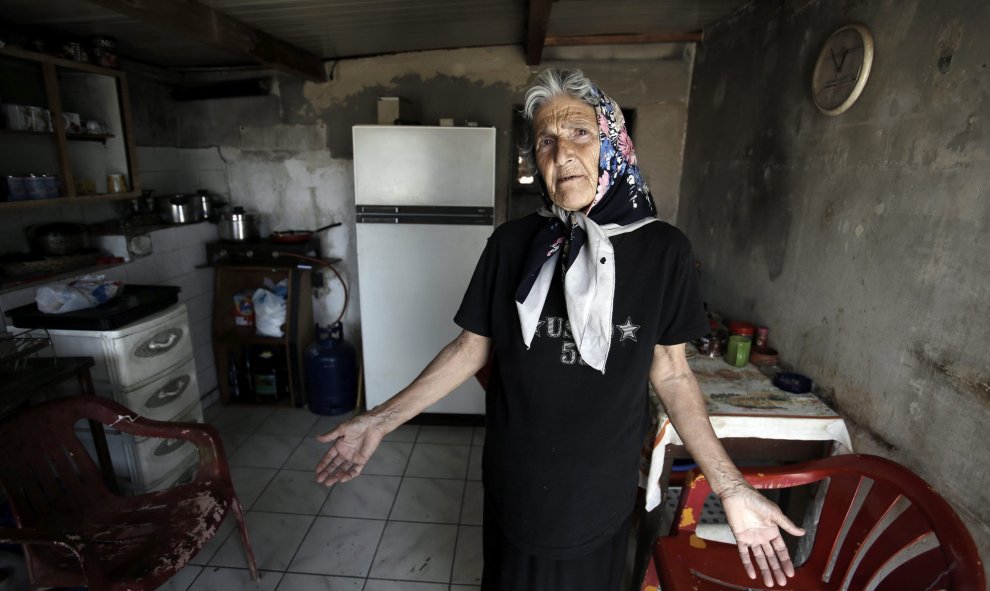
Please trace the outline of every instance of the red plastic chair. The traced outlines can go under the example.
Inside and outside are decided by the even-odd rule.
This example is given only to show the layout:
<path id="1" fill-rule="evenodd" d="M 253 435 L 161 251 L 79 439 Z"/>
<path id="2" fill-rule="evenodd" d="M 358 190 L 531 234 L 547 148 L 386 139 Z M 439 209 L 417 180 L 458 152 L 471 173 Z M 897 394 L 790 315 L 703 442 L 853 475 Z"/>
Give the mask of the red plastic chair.
<path id="1" fill-rule="evenodd" d="M 986 580 L 979 554 L 967 529 L 949 505 L 926 482 L 899 464 L 876 456 L 843 455 L 785 467 L 744 470 L 747 480 L 757 488 L 786 488 L 824 481 L 826 488 L 811 553 L 786 586 L 773 589 L 856 591 L 908 591 L 923 590 L 986 591 Z M 736 546 L 698 538 L 694 532 L 705 501 L 711 490 L 705 477 L 697 474 L 684 486 L 675 522 L 679 524 L 672 536 L 658 538 L 654 545 L 654 562 L 648 576 L 657 573 L 662 591 L 709 591 L 731 589 L 765 589 L 761 579 L 753 580 L 746 577 Z"/>
<path id="2" fill-rule="evenodd" d="M 58 587 L 86 585 L 93 591 L 154 590 L 180 570 L 211 540 L 229 511 L 234 511 L 253 580 L 259 578 L 241 507 L 233 487 L 220 436 L 210 425 L 161 422 L 145 419 L 113 401 L 93 396 L 75 396 L 32 407 L 0 425 L 0 484 L 13 509 L 18 528 L 0 528 L 0 540 L 24 545 L 30 579 L 33 585 Z M 199 467 L 192 481 L 166 490 L 122 498 L 111 493 L 101 479 L 100 472 L 73 430 L 79 419 L 93 419 L 123 432 L 139 436 L 190 440 L 199 450 Z"/>

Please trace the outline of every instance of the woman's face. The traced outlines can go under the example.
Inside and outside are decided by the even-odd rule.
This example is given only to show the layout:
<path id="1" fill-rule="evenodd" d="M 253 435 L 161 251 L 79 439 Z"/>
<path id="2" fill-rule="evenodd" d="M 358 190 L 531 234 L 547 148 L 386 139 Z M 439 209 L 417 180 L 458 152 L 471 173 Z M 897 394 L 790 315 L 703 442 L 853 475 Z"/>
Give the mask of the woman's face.
<path id="1" fill-rule="evenodd" d="M 592 106 L 570 96 L 556 96 L 539 108 L 535 115 L 533 126 L 535 145 L 536 162 L 545 182 L 551 201 L 563 209 L 570 211 L 582 210 L 592 203 L 597 192 L 600 144 L 596 112 Z"/>

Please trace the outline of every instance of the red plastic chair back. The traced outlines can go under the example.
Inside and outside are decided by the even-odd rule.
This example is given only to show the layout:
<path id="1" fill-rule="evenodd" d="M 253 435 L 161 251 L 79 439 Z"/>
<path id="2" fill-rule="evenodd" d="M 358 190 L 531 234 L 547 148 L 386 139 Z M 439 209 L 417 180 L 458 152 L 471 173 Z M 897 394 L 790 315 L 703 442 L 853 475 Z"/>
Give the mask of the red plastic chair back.
<path id="1" fill-rule="evenodd" d="M 875 456 L 844 455 L 786 467 L 744 470 L 745 478 L 757 488 L 786 488 L 821 482 L 825 488 L 811 553 L 784 589 L 844 591 L 887 591 L 930 590 L 986 591 L 985 572 L 971 536 L 952 508 L 919 477 L 892 461 Z M 711 491 L 706 479 L 699 474 L 685 485 L 676 519 L 677 527 L 672 536 L 658 539 L 654 549 L 655 566 L 663 591 L 741 589 L 764 589 L 761 582 L 746 577 L 735 546 L 698 538 L 695 532 L 705 499 Z"/>
<path id="2" fill-rule="evenodd" d="M 0 481 L 22 527 L 47 528 L 53 520 L 75 519 L 87 514 L 94 508 L 110 502 L 111 493 L 102 483 L 100 471 L 74 432 L 74 424 L 81 416 L 71 405 L 53 405 L 30 410 L 20 414 L 0 427 L 0 459 Z"/>
<path id="3" fill-rule="evenodd" d="M 187 564 L 216 533 L 229 511 L 234 513 L 253 580 L 259 579 L 241 507 L 233 488 L 219 433 L 208 425 L 173 423 L 149 420 L 112 401 L 94 396 L 73 396 L 28 409 L 0 425 L 0 487 L 10 502 L 18 528 L 0 528 L 0 540 L 24 544 L 30 580 L 34 586 L 68 587 L 85 584 L 93 591 L 138 591 L 156 589 Z M 101 479 L 101 473 L 74 431 L 82 419 L 94 420 L 131 435 L 191 441 L 197 448 L 200 462 L 192 481 L 165 490 L 127 497 L 112 494 Z"/>

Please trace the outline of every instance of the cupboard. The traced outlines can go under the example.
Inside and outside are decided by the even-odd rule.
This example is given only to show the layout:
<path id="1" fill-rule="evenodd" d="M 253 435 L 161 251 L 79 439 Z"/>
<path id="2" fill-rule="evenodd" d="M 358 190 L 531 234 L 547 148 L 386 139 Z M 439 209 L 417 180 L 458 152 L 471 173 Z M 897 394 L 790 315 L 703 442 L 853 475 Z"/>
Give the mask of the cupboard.
<path id="1" fill-rule="evenodd" d="M 0 47 L 0 157 L 0 210 L 137 197 L 140 193 L 140 179 L 138 174 L 126 75 L 121 71 L 12 47 Z"/>

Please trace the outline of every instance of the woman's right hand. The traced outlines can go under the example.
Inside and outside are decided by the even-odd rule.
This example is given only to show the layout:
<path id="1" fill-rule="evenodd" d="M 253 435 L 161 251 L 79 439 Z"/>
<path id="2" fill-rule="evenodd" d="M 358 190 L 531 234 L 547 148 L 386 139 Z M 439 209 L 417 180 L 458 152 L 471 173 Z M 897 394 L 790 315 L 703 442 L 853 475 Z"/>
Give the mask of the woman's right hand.
<path id="1" fill-rule="evenodd" d="M 330 443 L 330 447 L 316 467 L 317 482 L 329 486 L 339 482 L 346 482 L 358 476 L 386 434 L 383 418 L 365 412 L 343 423 L 331 431 L 317 437 L 318 442 Z"/>

